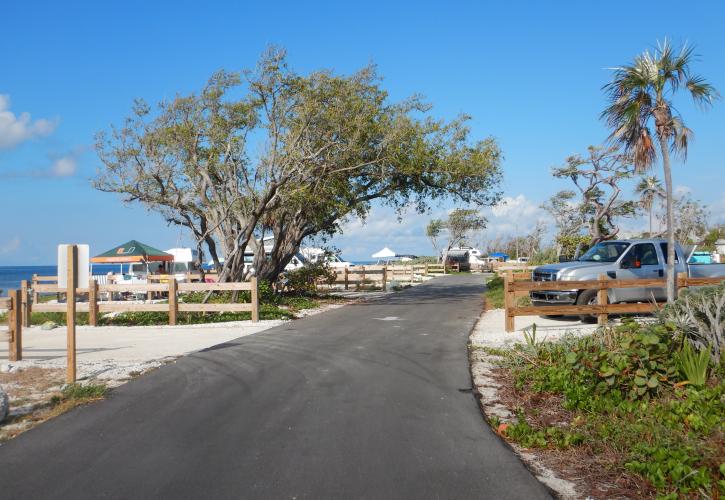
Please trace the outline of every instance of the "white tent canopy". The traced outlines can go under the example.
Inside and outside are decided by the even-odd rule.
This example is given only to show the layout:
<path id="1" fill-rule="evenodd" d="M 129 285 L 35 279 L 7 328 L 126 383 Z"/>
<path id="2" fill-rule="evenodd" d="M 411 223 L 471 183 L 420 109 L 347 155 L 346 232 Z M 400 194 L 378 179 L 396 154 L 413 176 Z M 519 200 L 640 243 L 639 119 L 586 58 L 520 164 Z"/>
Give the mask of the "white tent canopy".
<path id="1" fill-rule="evenodd" d="M 376 253 L 371 256 L 371 257 L 376 259 L 391 258 L 396 257 L 397 254 L 393 251 L 387 247 L 384 247 L 383 249 Z"/>

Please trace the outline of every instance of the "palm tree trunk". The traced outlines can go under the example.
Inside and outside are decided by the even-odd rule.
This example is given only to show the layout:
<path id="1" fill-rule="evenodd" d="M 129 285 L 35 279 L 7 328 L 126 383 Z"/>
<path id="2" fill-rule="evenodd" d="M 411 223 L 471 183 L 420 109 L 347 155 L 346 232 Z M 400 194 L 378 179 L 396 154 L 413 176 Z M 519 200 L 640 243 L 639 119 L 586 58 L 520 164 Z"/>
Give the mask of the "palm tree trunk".
<path id="1" fill-rule="evenodd" d="M 669 150 L 666 139 L 663 135 L 658 133 L 663 163 L 663 166 L 666 194 L 667 243 L 666 285 L 667 299 L 667 303 L 673 303 L 677 296 L 676 281 L 675 258 L 675 235 L 673 205 L 673 191 Z"/>
<path id="2" fill-rule="evenodd" d="M 653 205 L 653 201 L 652 199 L 649 203 L 649 232 L 648 237 L 650 238 L 654 237 L 652 235 L 652 213 Z"/>

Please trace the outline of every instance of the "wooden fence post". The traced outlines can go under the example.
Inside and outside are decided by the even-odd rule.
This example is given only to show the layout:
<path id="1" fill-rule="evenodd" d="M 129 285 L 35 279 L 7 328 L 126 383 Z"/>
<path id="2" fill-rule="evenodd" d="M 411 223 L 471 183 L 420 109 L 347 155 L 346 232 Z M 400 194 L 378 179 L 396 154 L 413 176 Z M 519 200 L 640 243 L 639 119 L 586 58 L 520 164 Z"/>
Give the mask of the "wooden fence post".
<path id="1" fill-rule="evenodd" d="M 23 327 L 29 327 L 31 322 L 31 313 L 32 307 L 29 292 L 28 280 L 21 280 L 21 290 L 22 312 L 22 323 Z"/>
<path id="2" fill-rule="evenodd" d="M 40 293 L 35 290 L 35 286 L 38 282 L 37 281 L 37 274 L 33 274 L 31 283 L 33 290 L 33 303 L 37 304 L 39 301 L 39 294 Z"/>
<path id="3" fill-rule="evenodd" d="M 598 315 L 598 325 L 602 326 L 608 324 L 608 314 L 606 311 L 606 307 L 608 303 L 608 289 L 603 286 L 606 281 L 608 280 L 608 276 L 605 274 L 600 274 L 598 280 L 599 278 L 599 287 L 597 295 L 597 305 L 604 306 L 602 310 Z"/>
<path id="4" fill-rule="evenodd" d="M 98 282 L 94 279 L 89 280 L 89 326 L 97 326 L 98 312 Z"/>
<path id="5" fill-rule="evenodd" d="M 387 291 L 387 266 L 384 265 L 382 269 L 382 291 Z"/>
<path id="6" fill-rule="evenodd" d="M 349 289 L 349 269 L 350 268 L 346 267 L 344 269 L 344 289 L 347 290 Z"/>
<path id="7" fill-rule="evenodd" d="M 364 284 L 365 278 L 365 266 L 361 266 L 361 274 L 357 284 L 357 290 L 359 291 Z"/>
<path id="8" fill-rule="evenodd" d="M 178 289 L 176 278 L 172 276 L 172 278 L 168 280 L 168 291 L 169 313 L 169 325 L 173 326 L 177 324 L 178 307 L 178 297 L 177 293 Z"/>
<path id="9" fill-rule="evenodd" d="M 515 298 L 513 288 L 513 276 L 511 271 L 507 271 L 504 277 L 504 295 L 505 317 L 505 332 L 513 332 L 515 329 L 515 318 L 513 313 L 513 309 L 515 305 Z"/>
<path id="10" fill-rule="evenodd" d="M 10 304 L 10 308 L 8 312 L 9 341 L 8 348 L 8 361 L 17 361 L 22 360 L 22 302 L 20 290 L 9 290 Z"/>
<path id="11" fill-rule="evenodd" d="M 67 336 L 67 365 L 66 382 L 70 384 L 76 382 L 76 290 L 78 285 L 76 269 L 77 267 L 78 247 L 75 245 L 68 245 L 67 254 L 67 272 L 66 297 L 66 314 Z"/>
<path id="12" fill-rule="evenodd" d="M 684 273 L 680 272 L 682 273 L 677 273 L 676 278 L 676 290 L 677 292 L 676 294 L 679 298 L 680 289 L 688 287 L 688 285 L 687 279 L 688 277 L 687 273 Z"/>
<path id="13" fill-rule="evenodd" d="M 256 276 L 252 276 L 250 280 L 251 286 L 251 307 L 252 305 L 251 318 L 252 322 L 259 322 L 259 309 L 258 286 L 258 279 Z"/>
<path id="14" fill-rule="evenodd" d="M 426 276 L 426 278 L 429 274 L 429 264 L 427 263 L 425 263 L 425 267 L 424 276 Z"/>
<path id="15" fill-rule="evenodd" d="M 410 280 L 411 286 L 414 282 L 414 267 L 412 264 L 410 267 Z"/>

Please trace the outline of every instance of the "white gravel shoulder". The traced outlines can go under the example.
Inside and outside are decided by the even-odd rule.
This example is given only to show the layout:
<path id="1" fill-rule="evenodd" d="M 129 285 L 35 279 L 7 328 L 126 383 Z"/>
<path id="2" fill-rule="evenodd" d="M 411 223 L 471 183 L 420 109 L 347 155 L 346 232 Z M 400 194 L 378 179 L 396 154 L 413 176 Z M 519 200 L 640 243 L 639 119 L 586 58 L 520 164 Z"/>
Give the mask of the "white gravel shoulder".
<path id="1" fill-rule="evenodd" d="M 536 325 L 536 338 L 542 340 L 556 340 L 568 335 L 585 335 L 593 333 L 597 328 L 597 324 L 586 324 L 573 317 L 547 318 L 536 316 L 516 316 L 515 321 L 515 332 L 506 332 L 504 327 L 505 319 L 504 309 L 495 309 L 484 312 L 472 333 L 470 339 L 472 344 L 491 347 L 510 347 L 517 343 L 524 343 L 524 331 Z"/>

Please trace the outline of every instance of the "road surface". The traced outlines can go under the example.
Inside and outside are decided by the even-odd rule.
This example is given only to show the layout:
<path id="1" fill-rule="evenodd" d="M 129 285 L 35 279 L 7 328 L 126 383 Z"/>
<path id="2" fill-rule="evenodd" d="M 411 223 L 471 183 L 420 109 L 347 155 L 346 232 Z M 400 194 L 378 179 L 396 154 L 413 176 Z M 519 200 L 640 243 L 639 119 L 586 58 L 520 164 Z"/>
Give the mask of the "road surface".
<path id="1" fill-rule="evenodd" d="M 548 493 L 484 423 L 472 393 L 467 356 L 466 339 L 481 309 L 483 285 L 480 275 L 451 275 L 372 302 L 351 305 L 294 322 L 198 352 L 116 389 L 104 401 L 73 410 L 0 446 L 0 494 L 1 498 L 140 499 L 146 498 L 383 499 L 548 498 Z"/>

